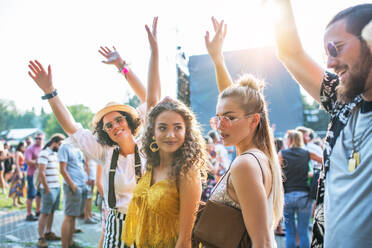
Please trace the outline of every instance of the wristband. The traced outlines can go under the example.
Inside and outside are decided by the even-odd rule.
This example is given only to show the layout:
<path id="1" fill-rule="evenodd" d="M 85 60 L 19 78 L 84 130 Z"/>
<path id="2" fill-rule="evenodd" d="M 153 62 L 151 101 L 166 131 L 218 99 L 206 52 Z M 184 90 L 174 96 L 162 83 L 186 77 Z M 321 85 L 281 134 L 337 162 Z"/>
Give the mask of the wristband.
<path id="1" fill-rule="evenodd" d="M 124 73 L 125 76 L 129 71 L 127 67 L 127 65 L 125 62 L 119 70 L 119 73 Z"/>
<path id="2" fill-rule="evenodd" d="M 41 97 L 43 100 L 47 100 L 52 98 L 58 95 L 57 92 L 56 88 L 54 91 L 48 94 L 46 94 Z"/>

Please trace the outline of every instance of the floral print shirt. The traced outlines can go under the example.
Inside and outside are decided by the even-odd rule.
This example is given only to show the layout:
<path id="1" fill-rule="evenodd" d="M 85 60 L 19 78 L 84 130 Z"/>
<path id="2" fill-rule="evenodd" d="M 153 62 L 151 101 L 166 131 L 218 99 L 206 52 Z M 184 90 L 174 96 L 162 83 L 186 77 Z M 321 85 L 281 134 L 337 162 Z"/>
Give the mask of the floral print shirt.
<path id="1" fill-rule="evenodd" d="M 330 156 L 337 139 L 351 116 L 353 110 L 358 104 L 362 102 L 362 98 L 360 94 L 347 104 L 341 103 L 337 100 L 337 95 L 336 88 L 339 84 L 339 80 L 338 76 L 327 71 L 325 71 L 320 93 L 320 102 L 323 107 L 331 116 L 331 120 L 329 124 L 325 142 L 323 156 L 324 160 L 324 164 L 322 172 L 320 176 L 316 201 L 316 208 L 314 216 L 313 234 L 312 237 L 311 247 L 316 248 L 323 247 L 324 227 L 324 204 L 324 182 L 330 166 Z"/>

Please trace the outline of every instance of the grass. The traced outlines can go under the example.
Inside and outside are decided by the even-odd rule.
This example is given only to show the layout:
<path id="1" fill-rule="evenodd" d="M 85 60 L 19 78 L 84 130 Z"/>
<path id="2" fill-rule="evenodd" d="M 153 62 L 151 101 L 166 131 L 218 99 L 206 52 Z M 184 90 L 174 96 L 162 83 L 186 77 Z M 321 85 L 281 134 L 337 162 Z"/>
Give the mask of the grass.
<path id="1" fill-rule="evenodd" d="M 21 201 L 24 203 L 18 207 L 14 207 L 13 204 L 13 199 L 9 197 L 8 196 L 9 189 L 7 189 L 5 194 L 0 193 L 0 209 L 4 211 L 15 211 L 22 210 L 26 209 L 26 197 L 21 198 Z M 95 206 L 94 202 L 96 195 L 96 186 L 94 189 L 92 200 L 92 212 L 97 213 L 101 212 L 100 211 L 97 206 Z M 61 177 L 61 190 L 60 201 L 59 210 L 63 210 L 63 186 L 62 188 L 63 182 Z M 34 211 L 36 208 L 36 204 L 34 200 L 33 202 L 33 207 Z"/>

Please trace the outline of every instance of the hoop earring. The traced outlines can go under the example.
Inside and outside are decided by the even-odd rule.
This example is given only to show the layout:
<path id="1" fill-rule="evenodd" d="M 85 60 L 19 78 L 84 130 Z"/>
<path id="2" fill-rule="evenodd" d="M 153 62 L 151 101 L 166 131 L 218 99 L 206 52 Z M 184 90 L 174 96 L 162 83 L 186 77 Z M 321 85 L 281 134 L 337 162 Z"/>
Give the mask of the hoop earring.
<path id="1" fill-rule="evenodd" d="M 152 152 L 154 153 L 158 151 L 159 149 L 158 145 L 155 140 L 155 139 L 154 135 L 152 138 L 154 141 L 151 143 L 150 143 L 149 147 Z"/>

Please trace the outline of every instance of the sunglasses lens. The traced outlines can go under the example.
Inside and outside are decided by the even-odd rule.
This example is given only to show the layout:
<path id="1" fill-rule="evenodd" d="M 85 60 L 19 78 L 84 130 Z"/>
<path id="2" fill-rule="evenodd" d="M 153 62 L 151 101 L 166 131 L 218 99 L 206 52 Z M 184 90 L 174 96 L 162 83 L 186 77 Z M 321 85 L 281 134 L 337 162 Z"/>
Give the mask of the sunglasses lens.
<path id="1" fill-rule="evenodd" d="M 328 55 L 332 57 L 337 57 L 338 53 L 336 46 L 331 42 L 329 42 L 327 46 Z"/>
<path id="2" fill-rule="evenodd" d="M 104 125 L 104 130 L 107 132 L 111 130 L 112 128 L 112 124 L 110 123 L 106 123 L 105 127 Z"/>

